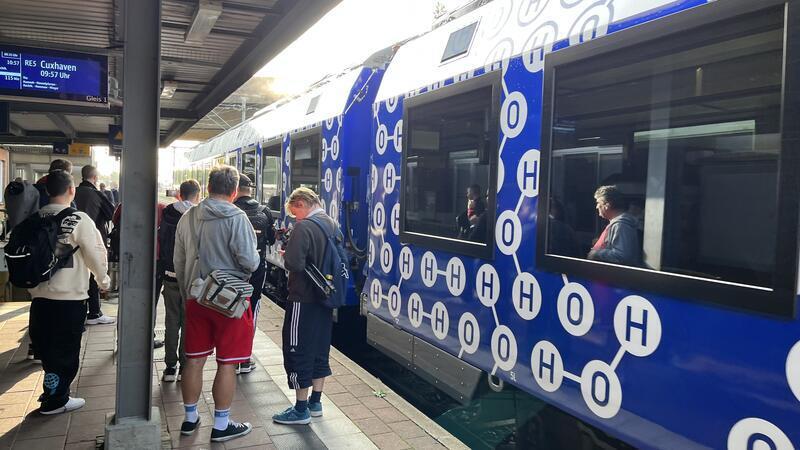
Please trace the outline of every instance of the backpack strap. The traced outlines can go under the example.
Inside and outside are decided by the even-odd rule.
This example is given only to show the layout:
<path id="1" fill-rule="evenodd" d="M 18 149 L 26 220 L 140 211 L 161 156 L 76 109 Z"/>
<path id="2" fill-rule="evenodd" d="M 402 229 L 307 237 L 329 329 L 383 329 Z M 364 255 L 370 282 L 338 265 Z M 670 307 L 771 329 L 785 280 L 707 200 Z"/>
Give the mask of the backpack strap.
<path id="1" fill-rule="evenodd" d="M 329 246 L 334 236 L 326 230 L 321 221 L 316 220 L 316 216 L 310 216 L 305 219 L 315 224 L 322 232 L 325 238 L 325 246 L 324 250 L 323 255 L 326 255 L 329 250 Z"/>
<path id="2" fill-rule="evenodd" d="M 56 215 L 52 219 L 56 224 L 59 228 L 59 235 L 61 230 L 61 225 L 64 219 L 71 215 L 75 214 L 77 210 L 71 207 L 67 207 Z M 57 268 L 56 270 L 63 268 L 67 263 L 70 257 L 76 253 L 81 247 L 77 245 L 65 254 L 58 256 L 58 260 L 55 267 Z"/>

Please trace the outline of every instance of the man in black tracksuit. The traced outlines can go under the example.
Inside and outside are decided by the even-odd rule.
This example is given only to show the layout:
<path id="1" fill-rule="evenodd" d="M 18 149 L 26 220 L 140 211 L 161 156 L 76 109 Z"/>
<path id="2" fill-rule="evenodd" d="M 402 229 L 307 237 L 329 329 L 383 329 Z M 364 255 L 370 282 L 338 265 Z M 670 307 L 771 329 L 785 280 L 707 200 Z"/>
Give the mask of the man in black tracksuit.
<path id="1" fill-rule="evenodd" d="M 91 218 L 102 237 L 104 243 L 108 243 L 108 235 L 107 224 L 113 217 L 114 207 L 108 199 L 97 189 L 98 175 L 97 169 L 90 165 L 82 167 L 81 173 L 83 180 L 77 188 L 74 202 L 78 210 L 84 212 Z M 92 274 L 90 278 L 88 308 L 86 324 L 92 325 L 99 324 L 110 324 L 115 322 L 115 318 L 104 315 L 100 308 L 100 295 L 97 282 Z"/>
<path id="2" fill-rule="evenodd" d="M 262 205 L 256 200 L 252 198 L 252 190 L 255 186 L 247 175 L 241 173 L 239 180 L 238 195 L 233 204 L 245 212 L 255 231 L 260 262 L 258 269 L 252 273 L 249 281 L 253 288 L 253 295 L 251 299 L 251 308 L 253 313 L 254 331 L 257 326 L 257 322 L 260 300 L 266 276 L 266 257 L 267 247 L 273 244 L 275 240 L 275 234 L 272 215 L 268 207 Z M 252 359 L 248 362 L 238 364 L 236 374 L 251 372 L 255 365 Z"/>
<path id="3" fill-rule="evenodd" d="M 286 424 L 308 424 L 311 416 L 322 416 L 321 395 L 326 377 L 332 374 L 329 364 L 329 356 L 333 320 L 332 310 L 323 304 L 323 295 L 305 272 L 307 265 L 312 263 L 318 267 L 322 264 L 327 242 L 326 235 L 318 225 L 306 219 L 312 216 L 320 216 L 323 222 L 333 230 L 337 225 L 323 210 L 318 196 L 310 189 L 302 187 L 293 191 L 287 202 L 287 209 L 297 220 L 285 249 L 283 266 L 289 271 L 288 296 L 282 332 L 284 365 L 288 378 L 289 387 L 296 391 L 296 404 L 273 416 L 274 422 Z M 313 386 L 312 393 L 308 398 L 308 388 Z"/>

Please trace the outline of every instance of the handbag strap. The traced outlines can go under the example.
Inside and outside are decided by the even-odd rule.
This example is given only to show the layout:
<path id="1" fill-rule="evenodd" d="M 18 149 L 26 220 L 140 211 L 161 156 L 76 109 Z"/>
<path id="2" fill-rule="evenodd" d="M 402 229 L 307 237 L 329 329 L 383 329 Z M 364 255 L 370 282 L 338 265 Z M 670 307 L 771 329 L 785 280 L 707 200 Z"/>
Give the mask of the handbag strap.
<path id="1" fill-rule="evenodd" d="M 194 266 L 192 272 L 191 280 L 198 278 L 203 278 L 200 272 L 199 264 L 200 248 L 200 239 L 202 231 L 202 225 L 201 223 L 199 231 L 195 225 L 196 215 L 196 211 L 191 211 L 196 208 L 192 208 L 188 211 L 193 215 L 187 219 L 190 219 L 190 227 L 192 235 L 196 242 L 196 253 L 194 262 Z"/>

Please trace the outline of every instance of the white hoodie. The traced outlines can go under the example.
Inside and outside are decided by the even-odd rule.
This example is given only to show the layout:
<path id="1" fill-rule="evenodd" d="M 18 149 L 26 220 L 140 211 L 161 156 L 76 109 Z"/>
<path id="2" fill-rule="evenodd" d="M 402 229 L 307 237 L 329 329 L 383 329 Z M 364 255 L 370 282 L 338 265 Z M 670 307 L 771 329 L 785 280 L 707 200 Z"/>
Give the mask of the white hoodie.
<path id="1" fill-rule="evenodd" d="M 98 285 L 102 289 L 108 289 L 110 282 L 108 274 L 107 252 L 100 233 L 89 216 L 83 212 L 77 211 L 63 219 L 61 226 L 61 234 L 59 238 L 59 252 L 66 252 L 79 245 L 79 250 L 72 255 L 70 262 L 50 279 L 29 290 L 31 298 L 43 298 L 53 300 L 63 300 L 82 301 L 88 299 L 89 280 L 90 272 L 94 275 Z M 67 205 L 49 204 L 40 209 L 39 214 L 43 216 L 58 215 Z"/>

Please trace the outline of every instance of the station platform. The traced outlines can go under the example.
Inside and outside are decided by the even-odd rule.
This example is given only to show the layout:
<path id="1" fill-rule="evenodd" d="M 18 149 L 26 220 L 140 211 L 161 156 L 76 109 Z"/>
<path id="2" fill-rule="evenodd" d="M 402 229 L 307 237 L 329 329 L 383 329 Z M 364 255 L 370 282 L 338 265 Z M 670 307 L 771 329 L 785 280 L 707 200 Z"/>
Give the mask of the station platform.
<path id="1" fill-rule="evenodd" d="M 294 395 L 287 385 L 280 348 L 283 310 L 264 298 L 252 352 L 257 364 L 255 371 L 239 376 L 231 415 L 234 420 L 251 422 L 255 428 L 249 435 L 223 444 L 210 444 L 213 404 L 211 390 L 216 364 L 210 357 L 204 372 L 204 390 L 198 405 L 203 426 L 193 436 L 180 436 L 179 429 L 184 416 L 179 383 L 161 383 L 160 375 L 164 368 L 163 349 L 157 349 L 154 357 L 153 404 L 161 409 L 162 427 L 162 448 L 263 449 L 462 449 L 467 447 L 336 349 L 331 351 L 331 365 L 334 375 L 327 380 L 323 398 L 324 416 L 307 425 L 289 426 L 272 423 L 271 416 L 293 402 Z M 40 366 L 26 359 L 29 303 L 0 303 L 0 449 L 101 449 L 105 425 L 114 410 L 116 374 L 115 357 L 116 325 L 89 325 L 83 338 L 80 371 L 73 387 L 74 394 L 87 400 L 86 406 L 76 411 L 52 417 L 42 416 L 37 411 L 43 373 Z M 156 330 L 157 335 L 163 335 L 164 311 L 160 301 Z M 109 315 L 116 315 L 115 299 L 102 304 L 103 311 Z"/>

